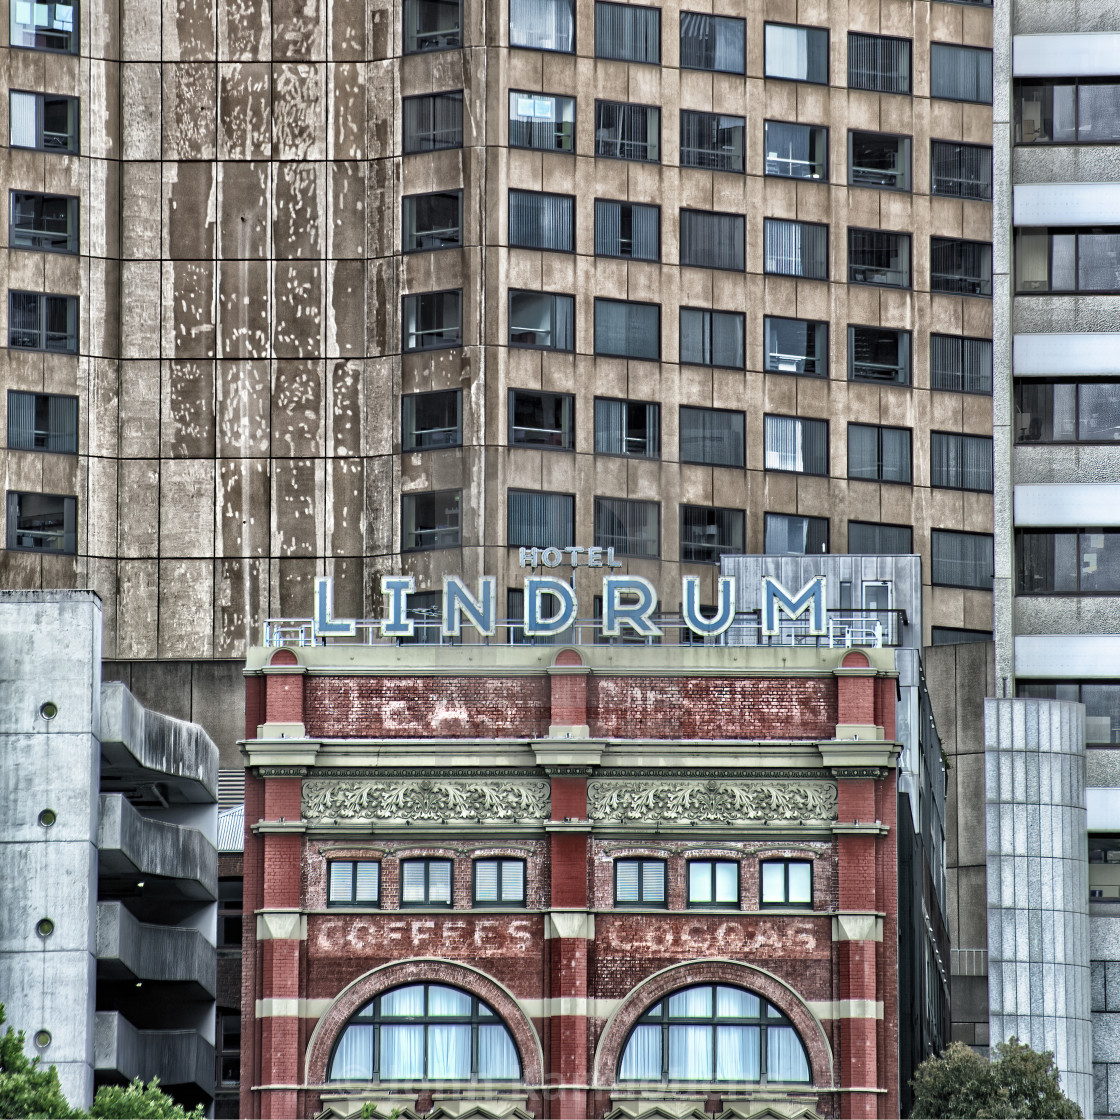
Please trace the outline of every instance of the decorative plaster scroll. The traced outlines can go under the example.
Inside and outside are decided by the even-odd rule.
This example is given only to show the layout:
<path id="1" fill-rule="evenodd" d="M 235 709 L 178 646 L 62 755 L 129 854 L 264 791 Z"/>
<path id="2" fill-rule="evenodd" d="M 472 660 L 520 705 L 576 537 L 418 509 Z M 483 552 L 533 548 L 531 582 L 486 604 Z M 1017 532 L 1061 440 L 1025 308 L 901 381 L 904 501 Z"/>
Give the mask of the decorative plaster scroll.
<path id="1" fill-rule="evenodd" d="M 418 821 L 438 822 L 547 820 L 550 815 L 550 783 L 545 780 L 421 780 L 346 781 L 308 780 L 303 783 L 301 815 L 305 821 L 337 820 Z"/>
<path id="2" fill-rule="evenodd" d="M 636 782 L 597 780 L 588 783 L 588 810 L 590 819 L 599 822 L 656 822 L 670 824 L 709 822 L 744 824 L 775 822 L 825 822 L 837 819 L 837 789 L 835 783 L 823 781 L 726 781 Z"/>

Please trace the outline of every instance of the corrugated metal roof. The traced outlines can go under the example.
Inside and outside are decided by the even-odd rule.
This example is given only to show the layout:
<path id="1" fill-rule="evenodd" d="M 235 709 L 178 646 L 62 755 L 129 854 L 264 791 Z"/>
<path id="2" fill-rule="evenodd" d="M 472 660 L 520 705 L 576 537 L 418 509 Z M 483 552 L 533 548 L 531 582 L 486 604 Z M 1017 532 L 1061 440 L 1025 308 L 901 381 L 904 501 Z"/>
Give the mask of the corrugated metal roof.
<path id="1" fill-rule="evenodd" d="M 217 851 L 222 852 L 240 852 L 244 850 L 244 803 L 227 808 L 219 809 L 217 831 Z"/>

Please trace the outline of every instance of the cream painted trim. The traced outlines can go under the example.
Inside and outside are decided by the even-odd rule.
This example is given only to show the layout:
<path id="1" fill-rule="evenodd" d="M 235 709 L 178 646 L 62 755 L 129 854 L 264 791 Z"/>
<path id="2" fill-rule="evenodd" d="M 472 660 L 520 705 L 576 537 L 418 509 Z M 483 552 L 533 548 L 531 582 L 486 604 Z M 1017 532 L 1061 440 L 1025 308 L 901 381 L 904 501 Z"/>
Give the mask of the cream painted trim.
<path id="1" fill-rule="evenodd" d="M 881 1020 L 884 1016 L 884 1002 L 861 999 L 856 1000 L 822 1001 L 806 1001 L 811 1010 L 822 1020 L 855 1019 L 870 1019 Z"/>
<path id="2" fill-rule="evenodd" d="M 318 1018 L 328 1010 L 334 1001 L 328 998 L 307 999 L 301 998 L 266 998 L 255 1000 L 255 1018 L 283 1017 Z"/>
<path id="3" fill-rule="evenodd" d="M 872 941 L 881 942 L 883 938 L 883 919 L 881 915 L 865 913 L 840 913 L 833 916 L 832 929 L 832 938 L 833 942 L 848 941 Z"/>
<path id="4" fill-rule="evenodd" d="M 307 916 L 299 911 L 292 911 L 266 911 L 257 913 L 256 932 L 257 940 L 307 940 Z"/>
<path id="5" fill-rule="evenodd" d="M 545 940 L 559 938 L 593 940 L 595 936 L 595 914 L 584 910 L 569 911 L 555 910 L 545 913 L 544 930 Z"/>
<path id="6" fill-rule="evenodd" d="M 584 997 L 555 997 L 544 999 L 523 999 L 519 1001 L 526 1013 L 532 1018 L 547 1018 L 563 1015 L 606 1019 L 623 1003 L 622 998 L 592 999 Z"/>

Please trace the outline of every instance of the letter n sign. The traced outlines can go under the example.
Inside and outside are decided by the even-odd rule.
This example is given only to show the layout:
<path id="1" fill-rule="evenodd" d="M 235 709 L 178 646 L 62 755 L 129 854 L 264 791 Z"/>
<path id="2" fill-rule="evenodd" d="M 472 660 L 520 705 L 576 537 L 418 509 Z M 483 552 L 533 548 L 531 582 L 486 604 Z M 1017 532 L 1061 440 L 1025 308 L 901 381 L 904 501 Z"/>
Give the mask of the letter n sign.
<path id="1" fill-rule="evenodd" d="M 816 576 L 794 596 L 773 578 L 763 576 L 762 633 L 768 637 L 778 634 L 778 617 L 779 609 L 792 619 L 799 618 L 805 611 L 809 610 L 809 634 L 824 635 L 827 631 L 827 621 L 825 603 L 825 576 Z"/>

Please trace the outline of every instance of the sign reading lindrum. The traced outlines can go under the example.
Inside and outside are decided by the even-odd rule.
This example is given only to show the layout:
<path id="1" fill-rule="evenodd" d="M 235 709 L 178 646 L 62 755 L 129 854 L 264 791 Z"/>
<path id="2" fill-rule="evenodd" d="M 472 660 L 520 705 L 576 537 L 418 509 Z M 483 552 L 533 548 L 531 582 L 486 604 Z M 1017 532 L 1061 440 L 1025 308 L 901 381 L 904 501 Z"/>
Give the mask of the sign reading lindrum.
<path id="1" fill-rule="evenodd" d="M 606 574 L 602 582 L 602 634 L 619 637 L 624 626 L 643 637 L 659 637 L 663 633 L 653 620 L 658 600 L 654 584 L 640 576 Z M 528 636 L 555 636 L 569 629 L 580 615 L 574 586 L 555 575 L 532 575 L 524 579 L 524 617 L 519 622 Z M 443 580 L 441 632 L 445 637 L 459 637 L 465 623 L 483 636 L 494 636 L 498 624 L 496 577 L 482 576 L 475 591 L 457 576 L 446 576 Z M 794 620 L 807 613 L 809 634 L 820 635 L 827 633 L 825 576 L 816 576 L 794 595 L 769 576 L 762 578 L 762 634 L 777 635 L 780 613 Z M 685 626 L 700 637 L 715 637 L 725 632 L 735 619 L 736 578 L 719 577 L 715 613 L 705 616 L 700 605 L 700 579 L 688 575 L 682 578 L 681 618 Z M 387 604 L 387 613 L 380 623 L 381 634 L 389 639 L 413 637 L 415 621 L 408 615 L 408 597 L 416 591 L 414 577 L 402 575 L 382 576 L 381 589 Z M 334 619 L 332 579 L 323 576 L 316 580 L 313 627 L 315 637 L 354 637 L 358 631 L 356 619 Z M 612 555 L 591 566 L 615 567 Z M 575 555 L 591 550 L 571 550 Z"/>

